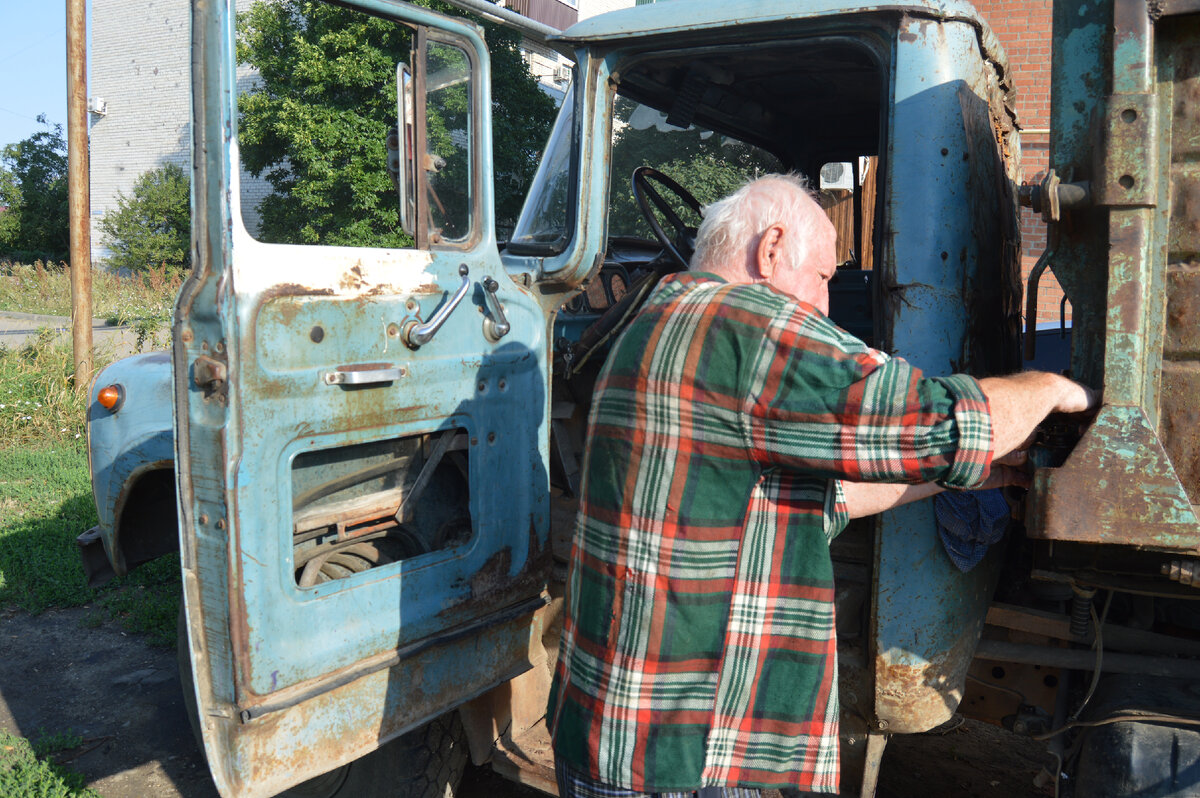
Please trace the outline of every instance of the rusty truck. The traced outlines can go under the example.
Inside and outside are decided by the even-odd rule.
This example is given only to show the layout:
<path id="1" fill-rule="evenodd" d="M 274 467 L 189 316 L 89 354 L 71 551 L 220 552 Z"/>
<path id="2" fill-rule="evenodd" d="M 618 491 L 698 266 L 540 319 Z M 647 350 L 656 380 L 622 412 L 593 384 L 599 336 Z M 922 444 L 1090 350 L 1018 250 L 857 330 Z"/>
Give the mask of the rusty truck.
<path id="1" fill-rule="evenodd" d="M 396 97 L 393 170 L 397 221 L 414 239 L 410 249 L 278 244 L 255 236 L 240 195 L 235 14 L 231 0 L 192 3 L 193 268 L 176 301 L 170 351 L 117 361 L 95 379 L 89 411 L 89 451 L 100 524 L 79 538 L 94 583 L 178 550 L 184 586 L 179 645 L 192 721 L 222 796 L 451 795 L 467 758 L 550 793 L 556 791 L 544 719 L 592 385 L 609 342 L 661 275 L 686 267 L 701 203 L 732 180 L 781 169 L 829 177 L 825 195 L 844 235 L 830 316 L 863 339 L 932 373 L 1001 374 L 1024 368 L 1039 322 L 1022 311 L 1019 209 L 1025 203 L 1049 222 L 1049 243 L 1028 284 L 1032 295 L 1049 268 L 1071 302 L 1070 348 L 1049 365 L 1104 391 L 1094 420 L 1051 419 L 1039 432 L 1034 479 L 1008 534 L 971 572 L 961 572 L 942 551 L 929 501 L 856 522 L 834 541 L 844 793 L 872 796 L 887 739 L 975 716 L 1047 743 L 1047 785 L 1076 798 L 1197 795 L 1200 789 L 1200 523 L 1200 4 L 1193 0 L 1055 0 L 1050 171 L 1025 183 L 1010 66 L 987 22 L 964 0 L 669 0 L 601 14 L 543 38 L 573 62 L 572 81 L 515 230 L 496 240 L 488 47 L 477 24 L 395 0 L 340 0 L 339 5 L 391 21 L 411 39 L 411 56 L 380 91 Z"/>

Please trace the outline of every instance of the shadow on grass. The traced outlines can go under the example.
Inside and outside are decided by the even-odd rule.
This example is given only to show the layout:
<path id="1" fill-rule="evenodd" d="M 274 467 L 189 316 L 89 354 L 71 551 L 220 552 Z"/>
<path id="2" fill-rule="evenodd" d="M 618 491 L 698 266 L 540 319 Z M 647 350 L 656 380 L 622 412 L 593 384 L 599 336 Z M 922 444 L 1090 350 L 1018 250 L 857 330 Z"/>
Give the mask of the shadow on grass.
<path id="1" fill-rule="evenodd" d="M 164 556 L 97 590 L 88 588 L 75 538 L 97 522 L 95 507 L 88 487 L 86 456 L 76 450 L 59 450 L 4 452 L 5 463 L 0 468 L 0 606 L 14 606 L 35 614 L 54 608 L 70 608 L 95 602 L 129 631 L 147 635 L 152 645 L 174 647 L 180 590 L 179 556 Z"/>
<path id="2" fill-rule="evenodd" d="M 95 523 L 96 514 L 90 494 L 76 494 L 45 508 L 33 496 L 22 514 L 11 521 L 0 521 L 0 605 L 15 606 L 32 613 L 39 613 L 50 607 L 74 607 L 90 602 L 98 592 L 88 588 L 74 538 Z"/>
<path id="3" fill-rule="evenodd" d="M 91 783 L 118 775 L 142 794 L 210 798 L 216 795 L 193 738 L 184 707 L 173 649 L 180 588 L 178 555 L 165 556 L 100 589 L 88 589 L 75 538 L 97 522 L 83 450 L 61 446 L 55 449 L 0 451 L 0 641 L 0 721 L 10 731 L 34 739 L 43 731 L 53 737 L 74 729 L 81 743 L 61 755 Z M 24 758 L 20 768 L 31 784 L 19 783 L 10 791 L 0 777 L 0 796 L 18 798 L 76 793 L 52 791 L 62 786 L 34 759 Z M 137 795 L 119 790 L 114 795 Z"/>

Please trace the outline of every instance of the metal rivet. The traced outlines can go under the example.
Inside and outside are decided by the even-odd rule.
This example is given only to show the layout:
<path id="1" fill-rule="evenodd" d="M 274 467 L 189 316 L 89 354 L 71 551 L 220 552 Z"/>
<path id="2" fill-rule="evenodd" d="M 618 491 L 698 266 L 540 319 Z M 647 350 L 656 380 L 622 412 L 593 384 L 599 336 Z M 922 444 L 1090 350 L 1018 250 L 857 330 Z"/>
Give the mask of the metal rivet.
<path id="1" fill-rule="evenodd" d="M 488 444 L 494 444 L 496 439 L 496 432 L 490 432 L 487 437 Z"/>
<path id="2" fill-rule="evenodd" d="M 470 440 L 470 445 L 474 446 L 478 445 L 478 438 L 473 436 Z"/>
<path id="3" fill-rule="evenodd" d="M 192 330 L 188 329 L 184 329 L 181 334 L 182 341 L 186 343 L 191 341 L 193 338 Z"/>
<path id="4" fill-rule="evenodd" d="M 226 528 L 226 521 L 223 519 L 219 519 L 216 523 L 217 528 L 222 530 Z"/>
<path id="5" fill-rule="evenodd" d="M 941 151 L 941 155 L 943 156 L 947 156 L 949 152 L 948 148 L 942 148 Z"/>
<path id="6" fill-rule="evenodd" d="M 484 392 L 487 388 L 487 384 L 485 381 L 481 381 L 477 384 L 477 388 L 479 392 Z"/>
<path id="7" fill-rule="evenodd" d="M 202 341 L 201 346 L 201 350 L 204 351 L 208 351 L 209 349 L 209 345 L 207 341 Z"/>
<path id="8" fill-rule="evenodd" d="M 880 731 L 886 731 L 889 727 L 889 721 L 882 719 L 876 721 L 875 727 Z"/>
<path id="9" fill-rule="evenodd" d="M 415 311 L 417 308 L 417 302 L 412 299 L 408 299 L 405 304 L 405 308 L 410 311 Z"/>
<path id="10" fill-rule="evenodd" d="M 225 344 L 222 342 L 217 342 L 215 346 L 215 351 L 218 353 L 223 353 L 225 350 Z"/>
<path id="11" fill-rule="evenodd" d="M 507 386 L 506 380 L 502 379 L 498 381 L 498 387 L 500 391 L 506 390 Z"/>
<path id="12" fill-rule="evenodd" d="M 208 516 L 205 514 L 201 514 L 198 519 L 199 523 L 202 525 L 206 525 L 209 520 Z"/>
<path id="13" fill-rule="evenodd" d="M 325 334 L 323 327 L 319 325 L 314 325 L 310 331 L 309 336 L 311 341 L 315 343 L 319 343 L 323 341 Z"/>
<path id="14" fill-rule="evenodd" d="M 394 338 L 399 337 L 400 333 L 400 329 L 398 325 L 394 323 L 388 324 L 387 331 L 386 331 L 388 336 Z"/>

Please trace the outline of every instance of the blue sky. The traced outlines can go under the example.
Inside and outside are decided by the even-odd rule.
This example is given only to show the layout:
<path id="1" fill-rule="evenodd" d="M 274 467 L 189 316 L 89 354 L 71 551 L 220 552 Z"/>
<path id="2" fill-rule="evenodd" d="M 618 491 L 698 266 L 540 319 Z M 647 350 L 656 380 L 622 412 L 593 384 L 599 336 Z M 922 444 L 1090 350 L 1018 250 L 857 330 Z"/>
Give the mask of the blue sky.
<path id="1" fill-rule="evenodd" d="M 39 129 L 36 119 L 39 113 L 45 113 L 48 122 L 62 124 L 64 139 L 66 134 L 65 0 L 0 0 L 0 146 L 25 139 Z"/>

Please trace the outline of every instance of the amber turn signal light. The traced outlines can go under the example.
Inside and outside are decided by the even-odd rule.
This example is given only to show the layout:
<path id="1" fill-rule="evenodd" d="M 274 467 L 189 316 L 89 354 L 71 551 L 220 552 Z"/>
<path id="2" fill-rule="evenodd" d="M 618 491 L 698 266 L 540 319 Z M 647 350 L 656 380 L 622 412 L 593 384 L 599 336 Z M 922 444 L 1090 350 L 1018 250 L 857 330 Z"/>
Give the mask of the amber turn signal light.
<path id="1" fill-rule="evenodd" d="M 121 385 L 117 384 L 113 384 L 100 389 L 97 395 L 97 400 L 100 405 L 111 412 L 116 412 L 123 402 L 124 396 L 124 391 Z"/>

